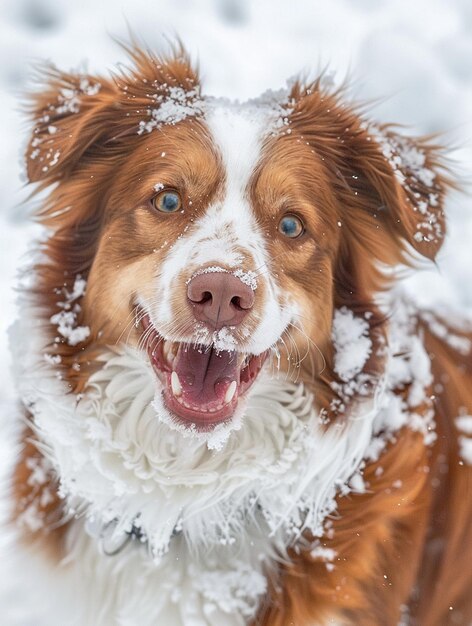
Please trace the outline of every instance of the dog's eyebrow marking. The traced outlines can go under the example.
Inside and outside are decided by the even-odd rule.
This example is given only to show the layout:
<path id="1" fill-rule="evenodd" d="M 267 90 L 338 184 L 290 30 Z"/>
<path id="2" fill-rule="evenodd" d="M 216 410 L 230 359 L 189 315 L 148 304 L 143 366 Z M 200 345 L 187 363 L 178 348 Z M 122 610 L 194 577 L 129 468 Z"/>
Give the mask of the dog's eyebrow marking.
<path id="1" fill-rule="evenodd" d="M 225 173 L 223 195 L 222 201 L 215 204 L 209 209 L 205 226 L 207 232 L 212 234 L 214 238 L 223 239 L 228 250 L 239 244 L 251 251 L 255 263 L 264 263 L 263 242 L 259 235 L 255 215 L 251 209 L 248 190 L 252 176 L 261 157 L 263 129 L 263 124 L 267 119 L 259 114 L 258 116 L 244 107 L 229 107 L 210 108 L 206 120 L 212 137 L 221 156 Z"/>

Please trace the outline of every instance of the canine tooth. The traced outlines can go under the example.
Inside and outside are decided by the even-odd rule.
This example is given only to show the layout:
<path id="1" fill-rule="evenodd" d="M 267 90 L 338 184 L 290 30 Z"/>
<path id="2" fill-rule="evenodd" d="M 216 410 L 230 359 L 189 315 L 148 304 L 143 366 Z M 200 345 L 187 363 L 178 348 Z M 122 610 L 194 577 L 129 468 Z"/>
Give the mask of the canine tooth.
<path id="1" fill-rule="evenodd" d="M 232 381 L 226 392 L 225 397 L 225 402 L 226 404 L 232 401 L 236 391 L 237 385 L 236 381 Z"/>
<path id="2" fill-rule="evenodd" d="M 165 341 L 163 348 L 163 352 L 165 357 L 167 361 L 170 361 L 172 356 L 174 356 L 172 351 L 173 343 L 169 341 Z"/>
<path id="3" fill-rule="evenodd" d="M 180 396 L 182 393 L 182 389 L 177 373 L 174 371 L 172 371 L 171 378 L 171 385 L 174 396 Z"/>

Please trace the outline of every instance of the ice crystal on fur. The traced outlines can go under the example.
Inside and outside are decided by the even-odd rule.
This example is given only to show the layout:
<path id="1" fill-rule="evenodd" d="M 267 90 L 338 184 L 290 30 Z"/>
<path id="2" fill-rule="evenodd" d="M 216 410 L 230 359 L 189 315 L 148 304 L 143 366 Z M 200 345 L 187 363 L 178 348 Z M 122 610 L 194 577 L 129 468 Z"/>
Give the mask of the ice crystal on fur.
<path id="1" fill-rule="evenodd" d="M 378 141 L 384 156 L 391 166 L 400 184 L 409 192 L 410 198 L 416 198 L 412 201 L 412 210 L 418 213 L 417 231 L 414 235 L 414 240 L 420 243 L 424 241 L 437 241 L 442 239 L 444 235 L 437 213 L 434 209 L 438 205 L 439 199 L 436 187 L 436 173 L 426 165 L 426 153 L 410 139 L 399 134 L 388 133 L 372 124 L 370 131 L 373 137 Z M 424 194 L 429 200 L 420 200 L 416 190 L 419 186 L 430 190 L 428 194 Z"/>
<path id="2" fill-rule="evenodd" d="M 334 370 L 342 381 L 346 382 L 351 380 L 357 376 L 362 370 L 372 351 L 372 344 L 369 334 L 369 324 L 366 320 L 358 316 L 354 316 L 353 312 L 345 307 L 343 307 L 334 313 L 332 336 L 335 349 Z"/>
<path id="3" fill-rule="evenodd" d="M 23 499 L 20 503 L 21 511 L 17 517 L 19 525 L 28 528 L 28 530 L 34 533 L 44 527 L 46 523 L 45 516 L 45 508 L 54 499 L 50 482 L 52 470 L 52 466 L 50 462 L 46 457 L 40 456 L 35 456 L 27 459 L 26 466 L 29 472 L 27 483 L 32 489 L 31 494 L 28 499 Z"/>
<path id="4" fill-rule="evenodd" d="M 90 329 L 86 326 L 77 326 L 77 317 L 81 309 L 77 301 L 85 294 L 86 282 L 79 274 L 76 278 L 71 292 L 66 289 L 62 289 L 65 299 L 57 303 L 62 310 L 50 317 L 50 322 L 57 326 L 58 331 L 66 340 L 69 345 L 74 346 L 80 343 L 89 337 L 90 333 Z"/>
<path id="5" fill-rule="evenodd" d="M 57 365 L 61 363 L 61 356 L 59 355 L 44 354 L 44 358 L 46 362 L 52 365 Z"/>
<path id="6" fill-rule="evenodd" d="M 77 87 L 62 88 L 58 96 L 58 101 L 57 105 L 51 105 L 51 108 L 56 114 L 63 115 L 70 113 L 78 113 L 80 110 L 80 100 L 81 96 L 94 96 L 100 91 L 101 87 L 100 83 L 98 82 L 91 83 L 87 77 L 81 76 Z M 47 113 L 42 119 L 42 121 L 50 121 Z"/>
<path id="7" fill-rule="evenodd" d="M 260 115 L 261 111 L 265 111 L 265 115 L 270 112 L 271 121 L 269 129 L 273 136 L 291 132 L 290 125 L 290 115 L 293 110 L 293 106 L 289 101 L 290 85 L 290 81 L 287 81 L 287 87 L 276 90 L 267 90 L 258 97 L 247 101 L 244 105 L 254 112 L 253 115 Z"/>
<path id="8" fill-rule="evenodd" d="M 432 445 L 436 438 L 434 416 L 433 401 L 429 393 L 433 380 L 430 359 L 421 340 L 415 333 L 415 316 L 410 303 L 397 294 L 398 301 L 389 331 L 389 355 L 383 380 L 380 384 L 385 386 L 378 413 L 374 423 L 374 435 L 366 455 L 369 460 L 377 460 L 392 434 L 406 425 L 424 436 L 425 445 Z M 406 398 L 394 391 L 409 389 Z"/>
<path id="9" fill-rule="evenodd" d="M 190 282 L 191 278 L 202 274 L 223 272 L 224 273 L 229 273 L 238 278 L 245 284 L 249 286 L 254 292 L 257 288 L 257 276 L 256 272 L 252 271 L 245 271 L 241 269 L 230 271 L 225 268 L 218 266 L 211 265 L 213 266 L 206 267 L 195 272 L 192 277 L 188 279 L 187 284 Z"/>
<path id="10" fill-rule="evenodd" d="M 337 414 L 344 413 L 355 396 L 366 399 L 371 392 L 372 384 L 374 380 L 372 375 L 363 370 L 372 352 L 372 343 L 369 333 L 369 325 L 366 319 L 356 316 L 346 306 L 334 312 L 332 331 L 332 337 L 334 349 L 334 370 L 340 381 L 332 381 L 331 386 L 338 396 L 331 400 L 330 409 Z"/>
<path id="11" fill-rule="evenodd" d="M 380 144 L 383 154 L 394 170 L 401 183 L 407 182 L 401 172 L 406 171 L 408 175 L 419 181 L 428 187 L 432 187 L 436 176 L 434 172 L 425 166 L 426 162 L 426 155 L 415 143 L 406 137 L 385 133 L 376 126 L 370 125 L 370 132 Z"/>
<path id="12" fill-rule="evenodd" d="M 244 283 L 250 287 L 254 292 L 257 288 L 257 284 L 256 273 L 252 271 L 245 272 L 242 270 L 237 270 L 233 272 L 234 276 L 238 278 Z"/>
<path id="13" fill-rule="evenodd" d="M 327 548 L 319 544 L 310 550 L 310 554 L 313 559 L 323 561 L 326 565 L 326 569 L 331 572 L 335 566 L 333 562 L 337 556 L 337 552 L 331 548 Z"/>
<path id="14" fill-rule="evenodd" d="M 460 449 L 460 454 L 462 458 L 467 464 L 472 465 L 472 416 L 468 415 L 460 415 L 455 421 L 457 428 L 465 436 L 460 436 L 458 440 Z"/>
<path id="15" fill-rule="evenodd" d="M 174 125 L 189 117 L 203 114 L 203 102 L 197 89 L 185 90 L 181 87 L 169 87 L 165 94 L 156 94 L 154 98 L 156 106 L 148 110 L 148 114 L 151 119 L 147 121 L 141 121 L 139 124 L 138 134 L 149 133 L 154 129 L 158 129 L 167 124 Z"/>
<path id="16" fill-rule="evenodd" d="M 289 91 L 285 89 L 281 89 L 277 91 L 268 90 L 257 98 L 247 100 L 246 102 L 233 101 L 228 99 L 211 97 L 206 99 L 206 103 L 208 112 L 219 110 L 228 114 L 241 116 L 255 125 L 260 127 L 266 135 L 276 136 L 291 133 L 290 124 L 290 114 L 293 109 L 290 102 L 288 101 Z"/>
<path id="17" fill-rule="evenodd" d="M 189 570 L 190 576 L 196 580 L 195 586 L 202 594 L 205 600 L 205 613 L 211 613 L 219 609 L 228 614 L 240 614 L 247 618 L 253 618 L 258 608 L 260 599 L 267 591 L 267 582 L 265 577 L 241 561 L 236 561 L 231 571 L 216 570 L 212 571 L 201 571 L 192 566 Z"/>
<path id="18" fill-rule="evenodd" d="M 74 346 L 87 339 L 90 334 L 90 329 L 85 326 L 76 326 L 77 314 L 77 310 L 73 310 L 69 311 L 62 311 L 50 317 L 51 322 L 56 325 L 58 331 L 67 341 L 69 345 Z"/>
<path id="19" fill-rule="evenodd" d="M 456 419 L 456 425 L 459 430 L 463 433 L 467 435 L 472 435 L 472 416 L 468 415 L 462 415 Z"/>
<path id="20" fill-rule="evenodd" d="M 472 465 L 472 438 L 461 437 L 459 438 L 460 450 L 460 454 L 462 458 L 468 465 Z"/>
<path id="21" fill-rule="evenodd" d="M 235 335 L 236 327 L 232 326 L 226 327 L 211 332 L 204 324 L 200 323 L 195 325 L 194 332 L 194 344 L 201 352 L 209 350 L 209 346 L 212 346 L 218 354 L 222 352 L 231 352 L 236 350 L 238 343 Z"/>
<path id="22" fill-rule="evenodd" d="M 218 107 L 244 113 L 248 118 L 263 119 L 272 135 L 290 133 L 289 120 L 291 109 L 287 100 L 289 91 L 285 88 L 277 91 L 269 90 L 256 99 L 251 99 L 243 103 L 223 98 L 207 97 L 203 100 L 198 89 L 187 89 L 173 86 L 166 89 L 165 93 L 156 93 L 153 99 L 157 105 L 147 110 L 149 120 L 139 122 L 138 135 L 148 133 L 165 125 L 174 125 L 190 117 L 199 116 Z"/>
<path id="23" fill-rule="evenodd" d="M 230 327 L 224 327 L 219 330 L 214 332 L 213 337 L 213 343 L 215 348 L 217 352 L 227 351 L 231 351 L 237 349 L 237 343 L 235 338 L 231 330 L 235 330 Z"/>

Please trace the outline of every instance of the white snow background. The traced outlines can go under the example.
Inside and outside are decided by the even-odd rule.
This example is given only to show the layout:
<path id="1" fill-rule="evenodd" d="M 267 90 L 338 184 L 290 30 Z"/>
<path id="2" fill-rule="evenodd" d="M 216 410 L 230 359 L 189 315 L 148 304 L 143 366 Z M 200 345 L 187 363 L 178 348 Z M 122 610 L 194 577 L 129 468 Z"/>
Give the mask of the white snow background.
<path id="1" fill-rule="evenodd" d="M 21 151 L 27 139 L 27 126 L 20 110 L 21 95 L 28 89 L 33 62 L 47 58 L 66 70 L 86 67 L 91 71 L 105 72 L 126 57 L 111 37 L 128 38 L 128 26 L 153 49 L 159 50 L 177 34 L 200 65 L 205 93 L 244 99 L 284 86 L 286 79 L 302 71 L 313 75 L 326 64 L 341 80 L 347 73 L 353 78 L 354 93 L 361 99 L 380 99 L 371 114 L 382 121 L 406 123 L 416 133 L 446 132 L 448 142 L 459 147 L 454 154 L 458 172 L 470 182 L 472 178 L 472 2 L 468 0 L 280 0 L 64 0 L 1 0 L 0 5 L 0 463 L 3 472 L 10 466 L 14 452 L 6 435 L 14 419 L 14 399 L 6 332 L 15 317 L 15 277 L 35 230 L 27 218 L 31 207 L 21 179 Z M 421 302 L 441 301 L 472 311 L 472 199 L 466 195 L 455 195 L 449 201 L 449 235 L 437 265 L 409 281 L 409 287 Z M 6 607 L 0 606 L 0 624 L 5 624 Z M 0 588 L 4 574 L 0 565 Z"/>

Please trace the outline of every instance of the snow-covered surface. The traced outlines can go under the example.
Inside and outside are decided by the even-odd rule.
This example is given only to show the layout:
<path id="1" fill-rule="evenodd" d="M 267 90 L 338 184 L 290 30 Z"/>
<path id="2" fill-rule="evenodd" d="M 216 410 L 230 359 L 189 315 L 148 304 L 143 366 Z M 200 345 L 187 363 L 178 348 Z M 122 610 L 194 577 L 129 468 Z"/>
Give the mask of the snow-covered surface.
<path id="1" fill-rule="evenodd" d="M 21 149 L 27 137 L 19 106 L 34 60 L 50 59 L 64 69 L 76 68 L 86 61 L 90 71 L 104 72 L 126 57 L 109 35 L 127 38 L 127 24 L 152 47 L 159 48 L 177 33 L 201 65 L 205 93 L 243 99 L 255 97 L 268 88 L 279 90 L 287 78 L 303 70 L 314 71 L 327 63 L 342 78 L 347 72 L 355 78 L 354 91 L 360 98 L 382 98 L 373 111 L 378 120 L 406 123 L 421 133 L 447 131 L 450 142 L 459 147 L 454 155 L 459 173 L 471 179 L 472 167 L 472 6 L 469 0 L 455 0 L 447 3 L 439 0 L 399 0 L 393 3 L 386 0 L 300 0 L 296 6 L 283 0 L 161 0 L 153 4 L 146 0 L 81 0 L 3 0 L 0 6 L 0 196 L 3 200 L 0 215 L 0 425 L 4 434 L 11 427 L 14 405 L 6 331 L 15 317 L 14 294 L 15 274 L 24 257 L 36 228 L 26 220 L 33 203 L 20 204 L 28 196 L 21 183 Z M 472 310 L 472 200 L 456 194 L 448 203 L 449 237 L 437 265 L 410 281 L 411 290 L 421 302 L 442 301 Z M 3 436 L 0 445 L 0 457 L 6 468 L 14 452 Z M 0 580 L 6 576 L 0 569 Z"/>

